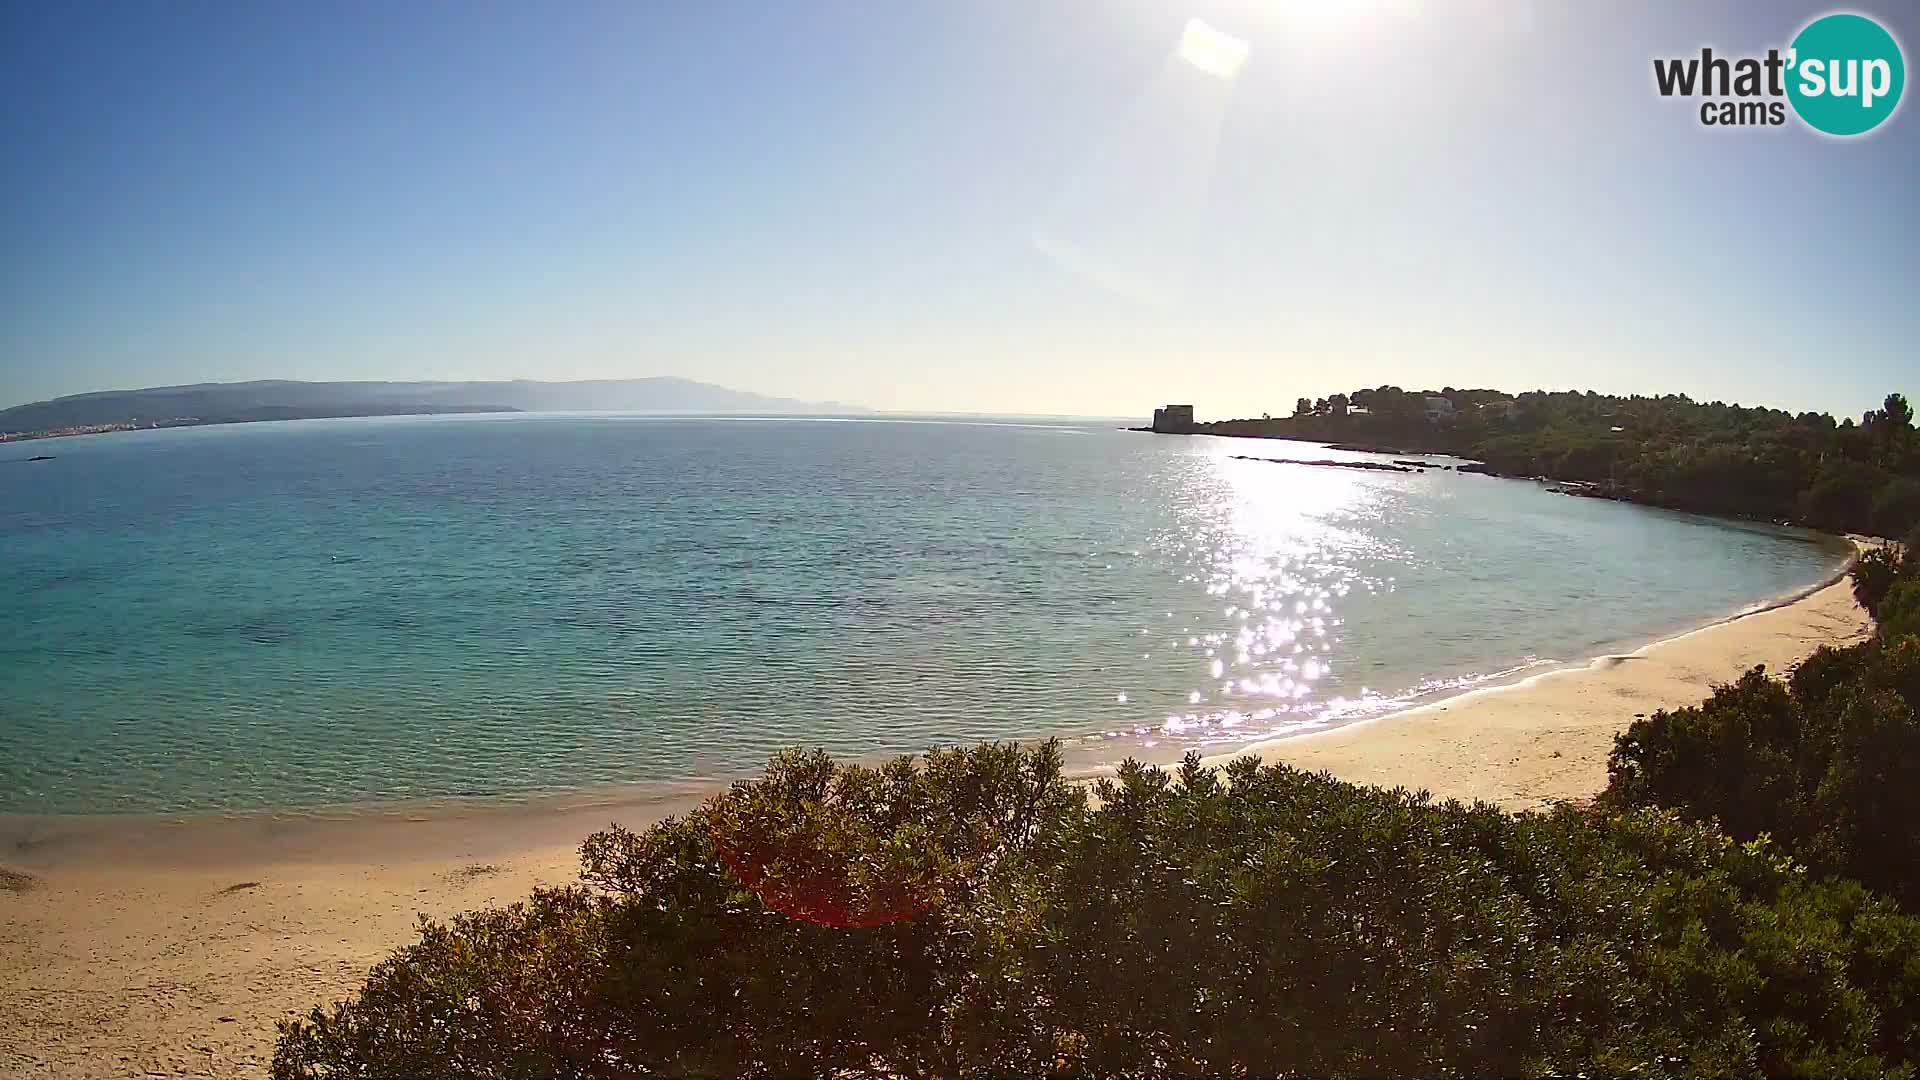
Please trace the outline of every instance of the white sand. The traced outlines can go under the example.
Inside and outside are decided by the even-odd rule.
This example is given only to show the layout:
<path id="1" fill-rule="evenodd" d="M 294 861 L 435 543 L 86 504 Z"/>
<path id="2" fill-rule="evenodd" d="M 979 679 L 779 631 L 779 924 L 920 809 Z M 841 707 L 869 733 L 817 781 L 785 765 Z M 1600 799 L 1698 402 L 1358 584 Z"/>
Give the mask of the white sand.
<path id="1" fill-rule="evenodd" d="M 1386 717 L 1321 733 L 1257 744 L 1245 752 L 1360 783 L 1428 790 L 1441 797 L 1494 802 L 1513 810 L 1537 809 L 1557 801 L 1589 799 L 1607 786 L 1606 762 L 1614 736 L 1638 715 L 1701 702 L 1715 685 L 1732 681 L 1756 664 L 1783 673 L 1821 645 L 1850 645 L 1869 636 L 1872 623 L 1843 578 L 1789 604 L 1665 640 L 1627 654 L 1601 658 L 1584 667 L 1540 675 L 1514 685 L 1478 691 Z"/>

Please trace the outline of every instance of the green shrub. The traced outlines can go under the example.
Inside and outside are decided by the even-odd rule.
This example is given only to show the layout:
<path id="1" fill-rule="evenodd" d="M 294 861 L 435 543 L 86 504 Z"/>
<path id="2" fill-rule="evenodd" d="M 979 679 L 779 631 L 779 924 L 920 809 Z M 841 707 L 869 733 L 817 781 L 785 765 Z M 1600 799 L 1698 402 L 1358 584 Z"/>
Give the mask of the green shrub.
<path id="1" fill-rule="evenodd" d="M 1910 575 L 1891 587 L 1876 612 L 1881 636 L 1891 638 L 1907 635 L 1920 635 L 1920 579 Z"/>
<path id="2" fill-rule="evenodd" d="M 1809 732 L 1800 701 L 1783 685 L 1755 667 L 1734 684 L 1720 688 L 1702 705 L 1657 713 L 1636 722 L 1617 737 L 1610 757 L 1608 799 L 1622 807 L 1668 807 L 1695 821 L 1718 820 L 1733 836 L 1751 838 L 1765 833 L 1790 840 L 1801 835 L 1809 797 L 1799 764 L 1816 749 L 1802 743 L 1820 736 Z"/>
<path id="3" fill-rule="evenodd" d="M 1920 723 L 1914 711 L 1920 700 L 1920 637 L 1893 636 L 1843 650 L 1819 649 L 1783 686 L 1757 667 L 1698 706 L 1658 713 L 1636 722 L 1616 738 L 1609 765 L 1610 783 L 1603 799 L 1613 807 L 1669 807 L 1695 822 L 1717 821 L 1738 839 L 1769 836 L 1820 873 L 1851 876 L 1915 909 L 1920 906 L 1920 752 Z M 1884 611 L 1917 596 L 1913 582 L 1902 582 L 1885 600 Z"/>
<path id="4" fill-rule="evenodd" d="M 695 812 L 637 834 L 616 828 L 586 841 L 584 885 L 538 893 L 525 904 L 423 927 L 421 939 L 375 969 L 356 998 L 283 1026 L 273 1068 L 276 1078 L 460 1077 L 1537 1076 L 1911 1076 L 1920 1041 L 1920 924 L 1853 883 L 1814 881 L 1766 842 L 1742 843 L 1669 813 L 1562 811 L 1521 817 L 1239 760 L 1222 773 L 1189 761 L 1174 774 L 1130 764 L 1095 789 L 1097 806 L 1062 781 L 1056 749 L 948 751 L 871 770 L 794 753 Z"/>
<path id="5" fill-rule="evenodd" d="M 1853 594 L 1858 602 L 1872 615 L 1879 616 L 1881 603 L 1892 588 L 1902 578 L 1905 562 L 1902 553 L 1891 546 L 1882 544 L 1860 551 L 1850 571 Z"/>

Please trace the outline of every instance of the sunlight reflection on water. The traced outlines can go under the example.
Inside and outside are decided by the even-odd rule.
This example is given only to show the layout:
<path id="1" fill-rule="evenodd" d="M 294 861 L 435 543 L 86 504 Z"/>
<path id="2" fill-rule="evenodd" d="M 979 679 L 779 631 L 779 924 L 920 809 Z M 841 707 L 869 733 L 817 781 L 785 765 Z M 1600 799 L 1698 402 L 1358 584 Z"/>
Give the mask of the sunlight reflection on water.
<path id="1" fill-rule="evenodd" d="M 1185 582 L 1225 602 L 1214 625 L 1181 625 L 1165 641 L 1169 648 L 1184 649 L 1203 660 L 1208 684 L 1190 690 L 1187 700 L 1193 709 L 1168 715 L 1156 730 L 1198 745 L 1257 737 L 1309 724 L 1325 708 L 1340 708 L 1346 703 L 1313 701 L 1313 686 L 1331 672 L 1341 639 L 1338 605 L 1352 590 L 1390 591 L 1392 580 L 1372 577 L 1356 568 L 1361 560 L 1390 560 L 1399 553 L 1393 545 L 1353 525 L 1335 525 L 1326 520 L 1337 511 L 1345 521 L 1366 522 L 1380 515 L 1380 488 L 1333 469 L 1277 468 L 1269 463 L 1234 460 L 1223 452 L 1198 458 L 1173 524 L 1153 536 L 1154 547 Z"/>
<path id="2" fill-rule="evenodd" d="M 1511 678 L 1557 661 L 1536 656 L 1498 670 L 1418 680 L 1385 692 L 1366 685 L 1328 695 L 1318 691 L 1339 669 L 1345 638 L 1341 606 L 1351 595 L 1384 596 L 1396 591 L 1396 576 L 1374 571 L 1418 558 L 1403 538 L 1378 527 L 1399 509 L 1395 477 L 1236 459 L 1223 446 L 1194 458 L 1171 502 L 1171 521 L 1152 536 L 1153 549 L 1187 586 L 1222 601 L 1217 619 L 1195 614 L 1160 632 L 1162 648 L 1181 651 L 1199 660 L 1206 677 L 1186 693 L 1186 709 L 1171 711 L 1157 725 L 1106 730 L 1095 739 L 1124 740 L 1165 757 L 1168 738 L 1179 748 L 1219 748 L 1384 713 L 1418 700 Z M 1154 637 L 1154 628 L 1141 627 L 1142 637 Z"/>
<path id="3" fill-rule="evenodd" d="M 1692 625 L 1819 578 L 1838 555 L 1781 532 L 1548 494 L 1536 486 L 1438 470 L 1402 475 L 1231 459 L 1231 440 L 1147 436 L 1090 424 L 1066 439 L 1053 427 L 530 416 L 208 427 L 74 440 L 53 469 L 0 471 L 0 732 L 0 812 L 177 811 L 517 793 L 737 777 L 794 744 L 870 756 L 981 740 L 1063 735 L 1078 758 L 1157 757 L 1323 726 Z"/>

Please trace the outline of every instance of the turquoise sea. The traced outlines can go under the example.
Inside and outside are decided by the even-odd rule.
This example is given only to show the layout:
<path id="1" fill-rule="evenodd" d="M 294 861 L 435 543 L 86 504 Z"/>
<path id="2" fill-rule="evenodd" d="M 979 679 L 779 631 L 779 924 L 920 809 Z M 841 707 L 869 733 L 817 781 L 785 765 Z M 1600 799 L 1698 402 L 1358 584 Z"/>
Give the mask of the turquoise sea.
<path id="1" fill-rule="evenodd" d="M 1414 700 L 1665 637 L 1830 576 L 1844 552 L 1808 534 L 1550 494 L 1538 485 L 1442 471 L 1390 474 L 1233 460 L 1231 455 L 1371 459 L 1299 443 L 1144 435 L 1091 424 L 532 415 L 315 421 L 120 433 L 0 447 L 0 813 L 168 812 L 346 804 L 419 797 L 496 796 L 747 774 L 789 744 L 863 755 L 984 739 L 1062 735 L 1077 756 L 1161 758 L 1349 721 Z"/>

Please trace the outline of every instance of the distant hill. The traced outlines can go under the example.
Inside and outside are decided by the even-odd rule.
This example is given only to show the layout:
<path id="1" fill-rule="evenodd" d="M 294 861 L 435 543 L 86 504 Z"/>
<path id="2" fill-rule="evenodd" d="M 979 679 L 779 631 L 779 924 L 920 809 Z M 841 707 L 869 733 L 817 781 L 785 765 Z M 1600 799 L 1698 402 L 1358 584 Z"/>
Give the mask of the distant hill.
<path id="1" fill-rule="evenodd" d="M 0 433 L 42 431 L 104 424 L 149 423 L 190 418 L 204 424 L 283 418 L 489 411 L 563 411 L 726 412 L 807 413 L 863 411 L 832 402 L 807 402 L 761 395 L 675 377 L 567 382 L 325 382 L 265 381 L 201 384 L 79 394 L 0 410 Z"/>

